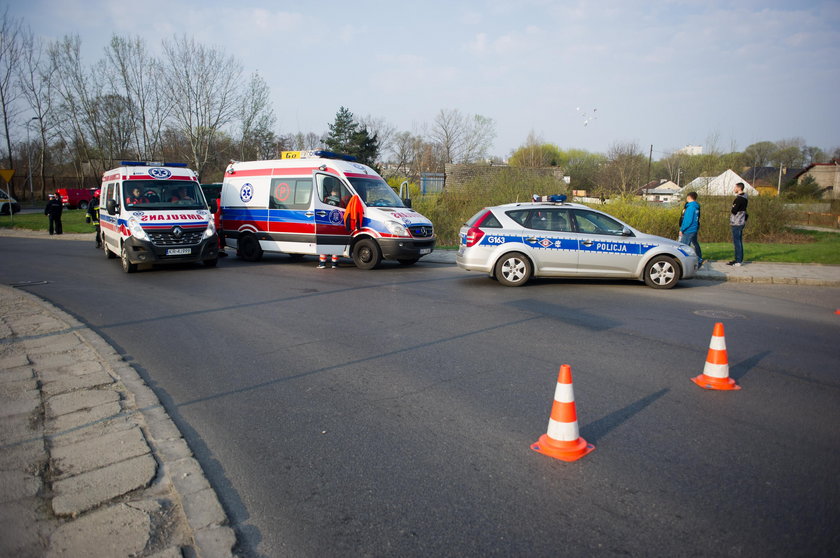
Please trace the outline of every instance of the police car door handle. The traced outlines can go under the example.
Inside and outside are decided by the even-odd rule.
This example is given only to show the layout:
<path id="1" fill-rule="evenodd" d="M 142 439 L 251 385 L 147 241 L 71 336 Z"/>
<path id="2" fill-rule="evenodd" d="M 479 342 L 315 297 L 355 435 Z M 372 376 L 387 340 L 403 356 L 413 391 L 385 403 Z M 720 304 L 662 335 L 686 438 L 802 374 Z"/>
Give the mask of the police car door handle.
<path id="1" fill-rule="evenodd" d="M 531 242 L 533 243 L 537 242 L 537 238 L 532 236 L 526 239 L 527 242 Z"/>
<path id="2" fill-rule="evenodd" d="M 309 211 L 305 212 L 305 214 L 306 217 L 311 217 L 315 215 L 316 214 L 312 211 Z"/>
<path id="3" fill-rule="evenodd" d="M 316 215 L 321 217 L 325 217 L 327 214 L 327 212 L 322 210 L 318 210 L 320 211 L 316 211 Z"/>
<path id="4" fill-rule="evenodd" d="M 581 242 L 583 245 L 588 247 L 592 245 L 593 243 L 593 241 L 589 240 L 585 240 Z"/>

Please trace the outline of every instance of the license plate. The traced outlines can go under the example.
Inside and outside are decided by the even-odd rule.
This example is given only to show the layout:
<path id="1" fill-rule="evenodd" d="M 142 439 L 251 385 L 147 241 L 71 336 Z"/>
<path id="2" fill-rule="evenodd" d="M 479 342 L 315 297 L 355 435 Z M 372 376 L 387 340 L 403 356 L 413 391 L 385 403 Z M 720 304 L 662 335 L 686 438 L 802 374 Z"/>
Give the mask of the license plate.
<path id="1" fill-rule="evenodd" d="M 171 248 L 166 250 L 166 255 L 187 255 L 191 254 L 191 248 Z"/>
<path id="2" fill-rule="evenodd" d="M 420 249 L 419 253 L 422 255 L 423 254 L 427 254 L 431 253 L 431 249 L 427 248 L 423 249 Z"/>

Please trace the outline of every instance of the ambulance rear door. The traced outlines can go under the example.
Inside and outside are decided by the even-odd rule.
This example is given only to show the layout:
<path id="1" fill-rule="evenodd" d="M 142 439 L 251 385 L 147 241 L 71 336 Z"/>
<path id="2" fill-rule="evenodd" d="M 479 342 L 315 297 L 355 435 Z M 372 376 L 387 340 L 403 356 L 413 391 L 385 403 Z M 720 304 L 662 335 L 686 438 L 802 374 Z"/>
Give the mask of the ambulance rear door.
<path id="1" fill-rule="evenodd" d="M 317 254 L 343 255 L 350 241 L 350 232 L 346 229 L 344 219 L 345 209 L 353 193 L 341 178 L 335 175 L 321 172 L 314 172 L 315 191 L 313 193 L 313 207 L 315 222 L 316 250 Z"/>

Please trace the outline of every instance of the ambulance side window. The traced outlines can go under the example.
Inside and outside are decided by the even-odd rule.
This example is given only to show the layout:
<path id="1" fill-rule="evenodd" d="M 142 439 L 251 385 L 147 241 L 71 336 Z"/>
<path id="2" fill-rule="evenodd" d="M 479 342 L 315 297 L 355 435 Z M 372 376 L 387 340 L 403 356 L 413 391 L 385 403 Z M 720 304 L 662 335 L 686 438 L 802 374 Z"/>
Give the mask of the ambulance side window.
<path id="1" fill-rule="evenodd" d="M 312 191 L 312 178 L 287 178 L 274 178 L 271 182 L 271 195 L 269 201 L 269 209 L 288 209 L 297 210 L 309 208 Z"/>

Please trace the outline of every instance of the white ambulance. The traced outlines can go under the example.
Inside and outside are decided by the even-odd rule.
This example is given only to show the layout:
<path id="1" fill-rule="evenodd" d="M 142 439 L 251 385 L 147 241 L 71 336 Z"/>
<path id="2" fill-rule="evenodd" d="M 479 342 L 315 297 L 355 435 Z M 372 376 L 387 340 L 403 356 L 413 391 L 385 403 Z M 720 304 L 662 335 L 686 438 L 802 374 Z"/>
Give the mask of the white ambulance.
<path id="1" fill-rule="evenodd" d="M 109 258 L 120 256 L 123 270 L 128 273 L 136 272 L 138 264 L 156 264 L 202 262 L 211 268 L 217 264 L 219 253 L 219 243 L 212 214 L 205 200 L 196 174 L 184 164 L 122 161 L 120 167 L 105 172 L 102 179 L 100 199 L 100 224 L 104 251 Z"/>
<path id="2" fill-rule="evenodd" d="M 351 157 L 324 151 L 298 152 L 282 152 L 281 159 L 249 162 L 232 162 L 226 169 L 221 196 L 222 224 L 226 245 L 235 247 L 239 256 L 247 261 L 258 261 L 265 252 L 279 252 L 295 255 L 337 255 L 351 258 L 359 269 L 373 269 L 383 260 L 395 260 L 404 265 L 414 264 L 422 257 L 433 252 L 436 240 L 432 223 L 427 218 L 410 208 L 374 170 Z"/>

